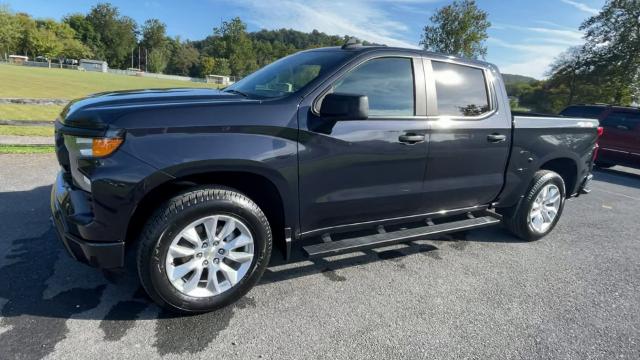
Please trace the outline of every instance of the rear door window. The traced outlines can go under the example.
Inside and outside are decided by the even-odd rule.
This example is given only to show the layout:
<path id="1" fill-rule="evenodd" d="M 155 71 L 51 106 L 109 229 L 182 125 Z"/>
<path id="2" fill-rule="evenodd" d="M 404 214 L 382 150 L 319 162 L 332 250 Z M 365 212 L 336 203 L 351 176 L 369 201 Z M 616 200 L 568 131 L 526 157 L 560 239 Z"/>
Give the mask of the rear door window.
<path id="1" fill-rule="evenodd" d="M 468 117 L 479 116 L 489 112 L 490 108 L 489 98 L 485 76 L 482 69 L 461 65 L 436 61 L 432 61 L 432 65 L 434 73 L 436 88 L 438 107 L 439 116 Z"/>

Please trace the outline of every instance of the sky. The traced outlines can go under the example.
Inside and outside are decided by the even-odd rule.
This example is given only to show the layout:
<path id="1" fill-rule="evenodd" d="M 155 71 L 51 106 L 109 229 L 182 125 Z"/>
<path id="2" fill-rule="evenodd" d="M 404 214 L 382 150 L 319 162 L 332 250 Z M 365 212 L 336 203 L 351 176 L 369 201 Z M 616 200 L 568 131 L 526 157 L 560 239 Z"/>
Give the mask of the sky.
<path id="1" fill-rule="evenodd" d="M 308 32 L 314 29 L 333 35 L 350 35 L 373 42 L 386 44 L 391 46 L 418 47 L 423 28 L 428 22 L 429 17 L 440 7 L 449 4 L 450 0 L 195 0 L 109 0 L 125 15 L 132 17 L 141 25 L 147 18 L 157 18 L 167 24 L 167 31 L 170 36 L 179 36 L 183 39 L 198 40 L 210 35 L 213 29 L 223 21 L 238 16 L 247 23 L 249 30 L 288 28 Z M 582 33 L 579 29 L 581 23 L 594 14 L 604 5 L 605 0 L 477 0 L 478 7 L 488 12 L 492 24 L 487 42 L 488 52 L 486 60 L 499 66 L 502 72 L 544 78 L 549 66 L 557 56 L 569 47 L 583 44 Z M 85 13 L 99 1 L 79 0 L 0 0 L 15 11 L 28 13 L 35 17 L 60 19 L 69 13 L 78 12 Z"/>

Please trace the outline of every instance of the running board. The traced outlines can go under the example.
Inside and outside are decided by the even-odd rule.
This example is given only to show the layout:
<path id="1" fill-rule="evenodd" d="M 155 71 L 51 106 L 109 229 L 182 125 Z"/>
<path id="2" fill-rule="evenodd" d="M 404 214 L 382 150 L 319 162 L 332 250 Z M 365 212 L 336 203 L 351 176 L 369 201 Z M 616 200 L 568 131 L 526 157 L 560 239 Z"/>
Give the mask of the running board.
<path id="1" fill-rule="evenodd" d="M 427 225 L 422 227 L 390 232 L 381 231 L 377 234 L 367 236 L 357 237 L 336 241 L 328 241 L 313 245 L 302 247 L 310 258 L 318 257 L 325 257 L 367 249 L 386 246 L 418 239 L 422 237 L 437 235 L 479 228 L 494 225 L 500 223 L 498 216 L 489 216 L 473 217 L 467 219 L 438 224 Z"/>

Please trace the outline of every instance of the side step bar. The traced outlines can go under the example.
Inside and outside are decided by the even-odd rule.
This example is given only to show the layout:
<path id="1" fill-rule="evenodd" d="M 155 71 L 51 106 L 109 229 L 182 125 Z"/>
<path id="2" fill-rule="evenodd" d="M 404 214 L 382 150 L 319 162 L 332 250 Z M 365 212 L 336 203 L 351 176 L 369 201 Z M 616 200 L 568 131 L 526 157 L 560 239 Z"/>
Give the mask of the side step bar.
<path id="1" fill-rule="evenodd" d="M 308 256 L 312 258 L 317 257 L 325 257 L 372 248 L 386 246 L 418 239 L 427 236 L 439 235 L 454 232 L 479 228 L 494 225 L 500 223 L 497 213 L 495 216 L 490 215 L 479 217 L 472 217 L 468 219 L 461 220 L 415 228 L 390 232 L 379 231 L 380 233 L 372 235 L 359 237 L 350 238 L 338 241 L 331 241 L 303 247 Z"/>

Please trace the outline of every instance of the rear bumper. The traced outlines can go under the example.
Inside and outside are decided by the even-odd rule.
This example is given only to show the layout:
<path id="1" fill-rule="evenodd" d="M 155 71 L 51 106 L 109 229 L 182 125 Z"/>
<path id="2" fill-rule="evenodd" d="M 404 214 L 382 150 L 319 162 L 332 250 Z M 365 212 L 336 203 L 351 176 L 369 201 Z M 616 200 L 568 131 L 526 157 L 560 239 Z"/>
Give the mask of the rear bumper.
<path id="1" fill-rule="evenodd" d="M 124 267 L 124 242 L 116 241 L 112 242 L 92 241 L 84 237 L 93 233 L 101 227 L 94 220 L 91 210 L 92 206 L 90 196 L 81 190 L 75 190 L 64 178 L 63 174 L 59 172 L 51 193 L 51 204 L 52 218 L 57 234 L 67 251 L 74 259 L 92 266 L 109 269 Z"/>

